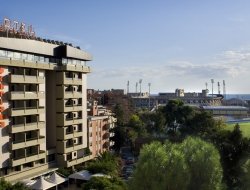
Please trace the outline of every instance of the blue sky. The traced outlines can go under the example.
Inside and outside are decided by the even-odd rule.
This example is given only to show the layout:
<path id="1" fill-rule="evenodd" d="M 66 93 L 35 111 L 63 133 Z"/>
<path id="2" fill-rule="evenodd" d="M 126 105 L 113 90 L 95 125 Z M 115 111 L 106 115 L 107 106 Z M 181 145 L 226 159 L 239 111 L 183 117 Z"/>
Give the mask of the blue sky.
<path id="1" fill-rule="evenodd" d="M 183 88 L 187 91 L 198 92 L 205 87 L 206 81 L 210 90 L 211 88 L 210 79 L 214 79 L 216 83 L 225 80 L 228 93 L 250 93 L 250 79 L 249 75 L 250 67 L 250 1 L 246 0 L 181 0 L 102 0 L 76 0 L 72 1 L 60 0 L 24 1 L 12 0 L 1 2 L 0 13 L 0 18 L 8 17 L 34 25 L 37 36 L 74 43 L 93 55 L 93 61 L 88 63 L 93 70 L 88 76 L 88 88 L 101 89 L 121 88 L 126 89 L 127 80 L 130 80 L 130 91 L 135 91 L 135 83 L 142 79 L 142 90 L 147 92 L 150 81 L 152 93 L 173 91 L 177 88 Z"/>

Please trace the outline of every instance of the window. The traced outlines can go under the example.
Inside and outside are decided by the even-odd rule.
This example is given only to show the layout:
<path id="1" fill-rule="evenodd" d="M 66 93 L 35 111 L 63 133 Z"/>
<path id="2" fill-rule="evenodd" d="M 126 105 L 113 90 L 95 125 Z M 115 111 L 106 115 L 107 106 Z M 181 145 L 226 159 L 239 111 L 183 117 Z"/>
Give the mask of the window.
<path id="1" fill-rule="evenodd" d="M 17 59 L 21 59 L 21 53 L 15 52 L 14 53 L 14 58 Z"/>
<path id="2" fill-rule="evenodd" d="M 62 64 L 67 64 L 67 60 L 68 59 L 62 58 Z"/>
<path id="3" fill-rule="evenodd" d="M 0 50 L 0 57 L 6 57 L 7 56 L 7 52 L 4 50 Z"/>
<path id="4" fill-rule="evenodd" d="M 12 58 L 13 58 L 14 55 L 13 52 L 9 51 L 7 53 L 7 57 Z"/>
<path id="5" fill-rule="evenodd" d="M 29 61 L 33 61 L 34 59 L 34 55 L 28 54 L 28 59 Z"/>
<path id="6" fill-rule="evenodd" d="M 28 54 L 24 54 L 23 52 L 22 57 L 23 60 L 28 60 Z"/>
<path id="7" fill-rule="evenodd" d="M 44 57 L 40 56 L 39 57 L 39 61 L 41 62 L 45 62 L 45 61 Z"/>

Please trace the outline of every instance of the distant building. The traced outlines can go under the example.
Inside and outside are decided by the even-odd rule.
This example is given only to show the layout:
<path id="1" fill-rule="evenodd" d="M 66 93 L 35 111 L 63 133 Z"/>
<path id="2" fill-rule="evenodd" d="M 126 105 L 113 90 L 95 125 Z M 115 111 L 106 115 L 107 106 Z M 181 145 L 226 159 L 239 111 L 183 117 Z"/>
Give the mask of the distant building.
<path id="1" fill-rule="evenodd" d="M 202 108 L 207 111 L 211 112 L 214 116 L 231 116 L 242 117 L 246 117 L 248 113 L 249 109 L 249 108 L 241 106 L 203 106 Z"/>
<path id="2" fill-rule="evenodd" d="M 88 103 L 88 138 L 89 148 L 91 152 L 93 157 L 96 157 L 102 153 L 110 149 L 114 144 L 115 143 L 109 139 L 115 135 L 112 131 L 112 130 L 116 125 L 117 120 L 116 119 L 111 111 L 104 107 L 97 104 L 97 101 L 93 101 Z"/>
<path id="3" fill-rule="evenodd" d="M 129 93 L 129 95 L 132 100 L 133 104 L 135 108 L 142 108 L 151 109 L 158 106 L 159 105 L 163 105 L 167 104 L 169 100 L 174 99 L 178 99 L 182 100 L 185 104 L 189 105 L 200 106 L 211 105 L 218 106 L 222 105 L 222 102 L 223 96 L 219 96 L 215 95 L 213 97 L 208 95 L 208 91 L 203 89 L 201 93 L 193 92 L 184 92 L 184 89 L 176 89 L 174 93 L 160 93 L 157 95 L 150 95 L 150 97 L 147 93 L 143 93 L 142 92 L 143 96 L 135 96 L 135 93 Z"/>
<path id="4" fill-rule="evenodd" d="M 107 107 L 107 109 L 114 111 L 114 110 L 117 105 L 121 106 L 124 114 L 124 118 L 125 122 L 129 120 L 132 113 L 133 113 L 134 109 L 131 99 L 131 98 L 124 94 L 124 90 L 120 89 L 114 89 L 101 91 L 97 90 L 89 89 L 87 91 L 88 97 L 88 101 L 91 101 L 96 100 L 98 105 L 102 105 L 106 107 Z"/>

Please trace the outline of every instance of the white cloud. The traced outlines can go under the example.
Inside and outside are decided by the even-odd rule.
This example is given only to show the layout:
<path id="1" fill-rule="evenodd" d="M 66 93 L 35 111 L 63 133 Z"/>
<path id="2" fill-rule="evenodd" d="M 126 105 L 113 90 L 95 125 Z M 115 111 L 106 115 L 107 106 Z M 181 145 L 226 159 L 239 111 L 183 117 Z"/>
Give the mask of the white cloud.
<path id="1" fill-rule="evenodd" d="M 213 78 L 217 80 L 228 80 L 231 84 L 242 85 L 244 84 L 246 86 L 247 81 L 240 82 L 244 76 L 246 80 L 248 77 L 248 73 L 250 70 L 250 51 L 245 50 L 237 51 L 233 51 L 231 50 L 223 52 L 218 56 L 214 59 L 207 62 L 197 63 L 186 61 L 168 61 L 163 64 L 157 63 L 157 64 L 138 66 L 137 67 L 135 63 L 133 66 L 129 65 L 125 67 L 113 68 L 112 69 L 108 68 L 98 69 L 89 75 L 90 79 L 94 79 L 106 81 L 102 83 L 107 86 L 107 82 L 111 89 L 113 84 L 114 85 L 118 86 L 118 82 L 123 83 L 128 80 L 137 81 L 141 78 L 145 81 L 153 82 L 158 85 L 159 90 L 163 88 L 159 85 L 167 85 L 168 87 L 175 88 L 178 86 L 182 86 L 184 88 L 188 86 L 199 85 L 203 85 L 204 81 L 207 81 Z"/>

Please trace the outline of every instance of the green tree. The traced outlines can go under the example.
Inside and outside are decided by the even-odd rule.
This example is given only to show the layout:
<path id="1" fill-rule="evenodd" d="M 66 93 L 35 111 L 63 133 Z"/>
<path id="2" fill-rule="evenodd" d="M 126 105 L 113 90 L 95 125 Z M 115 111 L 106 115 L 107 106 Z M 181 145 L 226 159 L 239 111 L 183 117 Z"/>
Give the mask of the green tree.
<path id="1" fill-rule="evenodd" d="M 241 165 L 240 161 L 245 157 L 249 157 L 249 143 L 250 145 L 249 139 L 244 138 L 241 132 L 240 127 L 237 123 L 233 131 L 221 130 L 217 131 L 214 135 L 210 137 L 212 142 L 214 142 L 218 148 L 220 152 L 222 165 L 223 167 L 224 175 L 224 179 L 226 182 L 228 187 L 235 188 L 240 187 L 241 185 L 241 179 L 240 175 L 241 171 Z"/>
<path id="2" fill-rule="evenodd" d="M 0 182 L 0 190 L 29 190 L 31 189 L 27 187 L 22 183 L 18 182 L 13 185 L 12 184 L 8 182 L 3 179 L 1 179 Z"/>
<path id="3" fill-rule="evenodd" d="M 198 138 L 186 138 L 182 143 L 175 143 L 167 142 L 163 145 L 157 142 L 144 146 L 140 154 L 138 163 L 133 178 L 130 183 L 130 188 L 132 189 L 161 190 L 191 190 L 196 189 L 211 190 L 222 189 L 222 168 L 220 162 L 220 156 L 217 150 L 213 145 Z"/>
<path id="4" fill-rule="evenodd" d="M 133 114 L 130 119 L 128 125 L 128 127 L 132 128 L 140 135 L 144 134 L 145 133 L 145 129 L 143 121 L 142 121 L 138 115 L 134 114 Z"/>
<path id="5" fill-rule="evenodd" d="M 165 114 L 166 122 L 168 126 L 172 124 L 175 121 L 180 124 L 185 125 L 186 125 L 187 121 L 191 119 L 192 118 L 194 114 L 194 110 L 192 107 L 184 105 L 183 101 L 182 101 L 178 99 L 172 99 L 174 100 L 169 100 L 168 104 L 167 104 L 163 110 L 164 114 Z"/>
<path id="6" fill-rule="evenodd" d="M 120 104 L 116 104 L 113 110 L 113 112 L 114 112 L 117 119 L 117 126 L 119 127 L 123 126 L 125 122 L 124 117 L 124 110 L 123 110 L 121 105 Z"/>
<path id="7" fill-rule="evenodd" d="M 115 156 L 108 152 L 104 152 L 94 161 L 89 163 L 88 167 L 87 165 L 87 170 L 91 172 L 92 173 L 102 173 L 114 176 L 118 175 L 118 169 L 119 165 L 118 160 Z"/>
<path id="8" fill-rule="evenodd" d="M 83 185 L 82 189 L 85 190 L 89 190 L 93 189 L 98 190 L 126 190 L 126 185 L 120 179 L 116 178 L 97 177 L 96 177 L 92 177 L 87 183 Z"/>
<path id="9" fill-rule="evenodd" d="M 0 182 L 0 190 L 6 190 L 11 188 L 11 184 L 3 179 L 1 179 Z"/>

